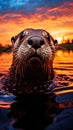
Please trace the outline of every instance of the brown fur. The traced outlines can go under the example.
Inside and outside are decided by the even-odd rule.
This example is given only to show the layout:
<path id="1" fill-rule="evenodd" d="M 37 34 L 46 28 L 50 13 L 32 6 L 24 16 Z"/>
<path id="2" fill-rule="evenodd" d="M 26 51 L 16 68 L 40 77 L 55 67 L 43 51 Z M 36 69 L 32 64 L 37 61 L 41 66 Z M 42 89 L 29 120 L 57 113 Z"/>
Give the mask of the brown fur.
<path id="1" fill-rule="evenodd" d="M 49 80 L 49 81 L 53 79 L 54 75 L 53 66 L 53 61 L 55 54 L 55 49 L 54 40 L 50 34 L 44 30 L 40 29 L 34 30 L 36 29 L 25 29 L 16 36 L 11 38 L 11 40 L 13 44 L 13 59 L 12 64 L 10 70 L 8 82 L 8 85 L 9 91 L 16 93 L 34 92 L 34 88 L 32 84 L 41 84 L 46 81 Z M 33 38 L 33 40 L 35 36 L 36 40 L 37 41 L 37 39 L 43 39 L 39 41 L 37 43 L 35 42 L 34 46 L 37 45 L 38 48 L 36 49 L 30 45 L 28 44 L 28 40 Z M 41 42 L 41 46 L 39 48 L 39 46 Z M 31 41 L 30 44 L 32 44 Z"/>

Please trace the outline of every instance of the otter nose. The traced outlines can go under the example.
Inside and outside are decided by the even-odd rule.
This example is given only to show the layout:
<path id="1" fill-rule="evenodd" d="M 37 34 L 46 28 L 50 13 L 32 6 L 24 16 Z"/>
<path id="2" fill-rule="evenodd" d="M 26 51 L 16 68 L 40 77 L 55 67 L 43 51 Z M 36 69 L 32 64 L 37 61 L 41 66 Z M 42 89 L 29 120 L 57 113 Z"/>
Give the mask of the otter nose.
<path id="1" fill-rule="evenodd" d="M 40 37 L 38 36 L 34 36 L 28 39 L 28 44 L 35 49 L 41 48 L 41 46 L 45 44 L 44 40 Z"/>

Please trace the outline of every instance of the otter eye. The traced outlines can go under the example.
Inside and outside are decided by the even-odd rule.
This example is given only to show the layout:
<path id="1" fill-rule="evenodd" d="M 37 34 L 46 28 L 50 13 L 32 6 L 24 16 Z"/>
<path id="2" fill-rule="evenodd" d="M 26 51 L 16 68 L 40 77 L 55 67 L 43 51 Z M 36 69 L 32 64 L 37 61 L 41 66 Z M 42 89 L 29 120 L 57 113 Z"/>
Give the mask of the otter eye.
<path id="1" fill-rule="evenodd" d="M 44 31 L 43 30 L 42 34 L 50 43 L 50 37 L 49 33 L 48 33 Z"/>
<path id="2" fill-rule="evenodd" d="M 24 32 L 21 32 L 20 35 L 20 40 L 22 40 L 23 39 L 25 35 Z"/>

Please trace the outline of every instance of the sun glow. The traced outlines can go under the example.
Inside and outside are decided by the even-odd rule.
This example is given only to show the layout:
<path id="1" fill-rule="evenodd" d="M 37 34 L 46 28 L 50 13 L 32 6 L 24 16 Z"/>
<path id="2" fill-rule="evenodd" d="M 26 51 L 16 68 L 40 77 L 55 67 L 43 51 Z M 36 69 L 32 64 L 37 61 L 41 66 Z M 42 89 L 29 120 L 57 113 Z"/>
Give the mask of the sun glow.
<path id="1" fill-rule="evenodd" d="M 58 37 L 57 40 L 59 44 L 62 42 L 62 37 Z"/>

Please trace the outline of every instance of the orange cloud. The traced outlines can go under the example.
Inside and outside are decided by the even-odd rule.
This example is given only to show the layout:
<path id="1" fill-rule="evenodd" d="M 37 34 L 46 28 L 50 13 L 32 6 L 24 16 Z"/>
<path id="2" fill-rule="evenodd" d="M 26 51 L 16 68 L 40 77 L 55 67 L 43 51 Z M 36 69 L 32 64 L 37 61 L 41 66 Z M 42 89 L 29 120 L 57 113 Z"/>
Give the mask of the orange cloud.
<path id="1" fill-rule="evenodd" d="M 0 15 L 0 20 L 1 18 L 0 25 L 0 43 L 4 44 L 2 45 L 9 44 L 10 44 L 10 41 L 11 37 L 17 34 L 25 28 L 39 28 L 44 29 L 51 33 L 52 36 L 60 41 L 63 38 L 61 37 L 71 38 L 72 40 L 73 36 L 73 13 L 72 15 L 73 11 L 73 3 L 63 3 L 65 4 L 58 6 L 60 7 L 48 8 L 37 8 L 37 12 L 33 15 L 34 14 L 27 16 L 26 16 L 23 14 L 12 14 L 14 13 L 10 14 Z"/>

